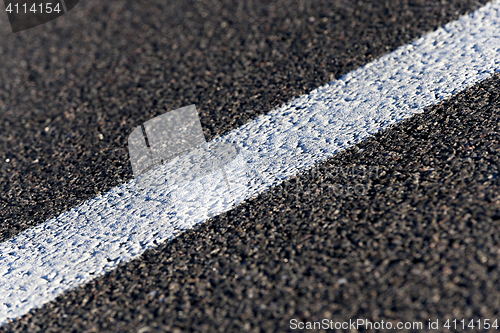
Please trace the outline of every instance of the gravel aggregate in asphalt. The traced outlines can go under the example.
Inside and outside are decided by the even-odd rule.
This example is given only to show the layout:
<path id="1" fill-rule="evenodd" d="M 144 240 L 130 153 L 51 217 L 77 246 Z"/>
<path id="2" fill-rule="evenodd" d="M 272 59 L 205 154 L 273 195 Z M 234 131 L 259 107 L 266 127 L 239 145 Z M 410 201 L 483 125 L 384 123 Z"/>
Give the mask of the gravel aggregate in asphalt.
<path id="1" fill-rule="evenodd" d="M 451 319 L 499 319 L 500 297 L 499 286 L 500 226 L 499 158 L 500 140 L 500 76 L 498 75 L 428 110 L 382 132 L 305 173 L 292 179 L 168 242 L 90 283 L 64 295 L 57 300 L 0 329 L 6 332 L 26 331 L 79 332 L 105 331 L 232 332 L 277 332 L 290 330 L 290 319 L 317 321 L 326 318 L 338 321 L 361 318 L 377 321 L 419 321 Z M 366 192 L 360 195 L 340 193 L 337 185 L 362 185 Z M 364 174 L 358 170 L 371 166 L 373 172 Z M 327 190 L 337 188 L 337 194 Z"/>
<path id="2" fill-rule="evenodd" d="M 438 3 L 434 1 L 326 1 L 279 0 L 270 4 L 266 1 L 205 0 L 131 1 L 116 2 L 81 1 L 79 5 L 61 18 L 29 30 L 12 35 L 6 21 L 0 22 L 0 59 L 0 144 L 0 240 L 5 240 L 131 178 L 126 142 L 128 134 L 141 123 L 166 111 L 194 103 L 198 106 L 205 135 L 209 140 L 237 127 L 283 103 L 356 68 L 482 5 L 485 1 L 450 1 Z"/>

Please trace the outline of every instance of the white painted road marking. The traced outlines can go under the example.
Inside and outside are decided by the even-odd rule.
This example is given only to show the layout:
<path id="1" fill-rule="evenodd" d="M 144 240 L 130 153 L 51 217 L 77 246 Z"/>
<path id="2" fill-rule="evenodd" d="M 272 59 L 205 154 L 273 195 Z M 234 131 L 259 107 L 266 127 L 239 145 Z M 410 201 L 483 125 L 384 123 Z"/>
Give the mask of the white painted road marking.
<path id="1" fill-rule="evenodd" d="M 179 234 L 183 230 L 205 221 L 208 215 L 219 214 L 299 172 L 364 139 L 371 134 L 412 115 L 490 76 L 500 68 L 500 2 L 496 1 L 381 58 L 301 97 L 227 134 L 223 139 L 235 143 L 242 148 L 238 161 L 227 169 L 229 181 L 233 186 L 230 193 L 226 187 L 220 187 L 222 176 L 219 172 L 177 188 L 169 196 L 174 199 L 175 209 L 166 203 L 166 188 L 158 188 L 145 194 L 136 194 L 132 181 L 46 222 L 30 229 L 0 245 L 0 322 L 4 323 L 52 300 L 65 291 L 78 286 L 116 267 L 118 263 L 137 257 L 146 250 Z M 252 180 L 249 186 L 240 183 L 241 163 L 245 165 Z"/>

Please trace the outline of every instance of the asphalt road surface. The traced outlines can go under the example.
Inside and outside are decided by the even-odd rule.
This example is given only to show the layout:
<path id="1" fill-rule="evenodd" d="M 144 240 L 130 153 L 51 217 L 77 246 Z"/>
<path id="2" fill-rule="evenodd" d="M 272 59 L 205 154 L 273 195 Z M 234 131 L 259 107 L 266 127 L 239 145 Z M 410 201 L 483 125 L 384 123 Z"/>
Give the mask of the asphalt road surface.
<path id="1" fill-rule="evenodd" d="M 310 172 L 294 178 L 122 266 L 3 327 L 0 331 L 194 331 L 221 332 L 244 331 L 290 331 L 290 320 L 313 321 L 327 318 L 337 321 L 356 319 L 426 322 L 430 319 L 499 319 L 498 265 L 500 211 L 498 185 L 499 120 L 498 115 L 500 77 L 496 76 L 328 160 Z M 0 141 L 3 147 L 0 153 L 0 234 L 3 241 L 131 178 L 126 139 L 132 129 L 156 115 L 192 103 L 198 106 L 205 135 L 209 141 L 286 102 L 365 64 L 482 5 L 478 2 L 390 2 L 290 1 L 234 3 L 230 1 L 110 2 L 86 1 L 58 20 L 14 35 L 3 21 L 0 49 Z M 362 185 L 363 195 L 330 192 L 324 189 L 349 183 Z M 362 177 L 339 172 L 354 166 L 378 167 L 378 172 Z"/>

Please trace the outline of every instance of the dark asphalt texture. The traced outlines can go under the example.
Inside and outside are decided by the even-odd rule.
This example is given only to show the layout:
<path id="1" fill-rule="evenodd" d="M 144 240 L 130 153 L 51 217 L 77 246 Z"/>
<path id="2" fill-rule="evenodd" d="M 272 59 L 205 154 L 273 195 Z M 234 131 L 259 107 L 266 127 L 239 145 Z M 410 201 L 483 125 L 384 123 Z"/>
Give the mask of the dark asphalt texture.
<path id="1" fill-rule="evenodd" d="M 289 331 L 290 319 L 317 321 L 327 318 L 337 321 L 365 318 L 375 321 L 421 321 L 450 319 L 500 319 L 500 170 L 500 74 L 431 109 L 377 135 L 315 168 L 184 234 L 103 277 L 99 278 L 0 330 L 8 332 L 124 332 L 274 332 Z M 360 195 L 341 193 L 337 185 L 349 183 L 364 186 L 365 193 L 358 187 Z M 372 167 L 370 173 L 362 174 L 362 166 Z M 329 193 L 328 188 L 338 189 Z"/>
<path id="2" fill-rule="evenodd" d="M 157 331 L 180 332 L 270 332 L 289 331 L 290 318 L 312 321 L 326 318 L 338 321 L 352 319 L 425 321 L 429 319 L 500 319 L 500 270 L 499 123 L 500 76 L 495 77 L 366 141 L 315 168 L 188 232 L 114 271 L 68 293 L 19 320 L 0 328 L 0 332 L 153 332 Z M 390 1 L 365 2 L 321 1 L 245 1 L 179 1 L 131 1 L 111 2 L 83 1 L 67 15 L 51 23 L 14 35 L 0 22 L 0 117 L 0 237 L 1 241 L 132 178 L 126 144 L 130 130 L 160 113 L 193 103 L 198 106 L 207 140 L 216 137 L 287 101 L 360 66 L 482 5 L 475 1 Z M 352 175 L 341 173 L 351 166 L 378 167 L 378 172 Z M 367 192 L 361 195 L 340 193 L 339 185 L 348 185 Z"/>
<path id="3" fill-rule="evenodd" d="M 194 103 L 198 106 L 205 135 L 209 140 L 243 124 L 251 119 L 352 70 L 482 5 L 486 1 L 425 1 L 421 0 L 377 1 L 278 0 L 271 2 L 262 0 L 234 1 L 229 0 L 109 1 L 80 1 L 71 12 L 47 24 L 15 34 L 11 33 L 5 13 L 0 24 L 0 144 L 0 240 L 8 239 L 23 230 L 59 214 L 103 192 L 132 178 L 126 144 L 128 135 L 133 128 L 161 113 Z"/>

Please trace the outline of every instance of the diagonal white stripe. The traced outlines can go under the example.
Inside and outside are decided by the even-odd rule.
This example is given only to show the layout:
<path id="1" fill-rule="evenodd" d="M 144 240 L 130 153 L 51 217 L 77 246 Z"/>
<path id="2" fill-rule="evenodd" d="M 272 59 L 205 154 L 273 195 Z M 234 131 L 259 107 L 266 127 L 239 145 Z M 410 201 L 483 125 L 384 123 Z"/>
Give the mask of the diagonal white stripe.
<path id="1" fill-rule="evenodd" d="M 0 245 L 0 322 L 5 322 L 54 299 L 58 295 L 116 267 L 118 263 L 137 257 L 146 250 L 177 235 L 182 231 L 206 220 L 208 216 L 221 213 L 297 173 L 364 139 L 371 134 L 412 115 L 490 76 L 500 68 L 500 2 L 497 1 L 377 60 L 305 95 L 231 132 L 219 140 L 227 140 L 242 148 L 239 157 L 226 168 L 226 180 L 220 171 L 174 188 L 157 187 L 149 192 L 136 192 L 134 180 L 116 188 L 40 225 L 30 229 Z M 221 185 L 227 180 L 230 188 Z M 168 171 L 166 165 L 159 173 Z"/>

